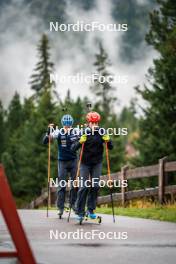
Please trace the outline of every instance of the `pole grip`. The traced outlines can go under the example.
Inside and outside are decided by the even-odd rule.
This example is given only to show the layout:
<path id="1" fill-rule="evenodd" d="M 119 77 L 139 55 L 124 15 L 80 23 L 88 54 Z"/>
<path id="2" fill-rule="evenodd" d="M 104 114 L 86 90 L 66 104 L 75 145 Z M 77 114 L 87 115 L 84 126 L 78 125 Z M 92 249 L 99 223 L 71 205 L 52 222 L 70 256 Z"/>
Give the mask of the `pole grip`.
<path id="1" fill-rule="evenodd" d="M 107 172 L 109 181 L 112 181 L 110 167 L 109 155 L 108 144 L 109 143 L 105 142 L 106 154 L 107 168 Z M 112 185 L 109 187 L 112 188 Z"/>

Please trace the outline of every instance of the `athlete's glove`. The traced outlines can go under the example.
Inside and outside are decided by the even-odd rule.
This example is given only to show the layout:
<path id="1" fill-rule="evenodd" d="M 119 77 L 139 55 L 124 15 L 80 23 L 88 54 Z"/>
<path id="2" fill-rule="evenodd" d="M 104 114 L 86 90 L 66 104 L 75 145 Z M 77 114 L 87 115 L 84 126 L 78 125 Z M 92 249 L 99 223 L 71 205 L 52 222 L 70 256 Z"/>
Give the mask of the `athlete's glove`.
<path id="1" fill-rule="evenodd" d="M 87 135 L 83 134 L 85 135 L 82 135 L 79 141 L 81 145 L 82 144 L 85 143 L 87 139 Z"/>
<path id="2" fill-rule="evenodd" d="M 49 124 L 47 130 L 47 135 L 50 135 L 51 131 L 52 133 L 55 126 L 54 124 Z"/>
<path id="3" fill-rule="evenodd" d="M 110 139 L 109 135 L 105 134 L 107 135 L 103 135 L 102 138 L 105 142 L 109 142 L 110 140 Z"/>

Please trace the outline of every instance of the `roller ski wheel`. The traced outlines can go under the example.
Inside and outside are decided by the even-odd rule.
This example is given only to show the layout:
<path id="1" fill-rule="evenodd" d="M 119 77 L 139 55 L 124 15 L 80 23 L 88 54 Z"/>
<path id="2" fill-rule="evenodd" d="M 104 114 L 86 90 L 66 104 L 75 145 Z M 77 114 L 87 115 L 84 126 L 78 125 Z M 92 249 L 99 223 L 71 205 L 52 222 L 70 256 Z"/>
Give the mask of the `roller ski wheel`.
<path id="1" fill-rule="evenodd" d="M 95 218 L 91 218 L 89 214 L 86 214 L 85 218 L 84 219 L 85 221 L 89 221 L 100 224 L 102 223 L 102 217 L 100 216 L 96 216 Z"/>
<path id="2" fill-rule="evenodd" d="M 62 219 L 62 214 L 59 214 L 59 219 Z"/>
<path id="3" fill-rule="evenodd" d="M 79 220 L 79 225 L 82 225 L 84 218 L 83 218 Z"/>
<path id="4" fill-rule="evenodd" d="M 98 223 L 101 224 L 102 220 L 102 218 L 103 217 L 99 216 L 97 218 Z"/>

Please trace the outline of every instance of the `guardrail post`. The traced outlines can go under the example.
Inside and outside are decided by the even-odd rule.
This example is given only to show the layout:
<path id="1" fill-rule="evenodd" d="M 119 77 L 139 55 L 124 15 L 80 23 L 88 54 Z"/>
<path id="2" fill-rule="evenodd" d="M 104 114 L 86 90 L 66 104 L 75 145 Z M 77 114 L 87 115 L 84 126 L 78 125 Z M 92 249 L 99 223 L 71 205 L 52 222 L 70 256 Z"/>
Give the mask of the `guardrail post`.
<path id="1" fill-rule="evenodd" d="M 164 158 L 159 159 L 159 167 L 158 182 L 158 193 L 159 203 L 162 204 L 163 204 L 164 200 L 165 183 L 165 163 L 167 159 L 167 157 L 162 157 Z"/>
<path id="2" fill-rule="evenodd" d="M 122 207 L 125 207 L 125 195 L 126 187 L 123 186 L 122 183 L 125 179 L 126 181 L 126 172 L 129 166 L 127 165 L 125 165 L 125 166 L 121 168 L 121 201 Z"/>

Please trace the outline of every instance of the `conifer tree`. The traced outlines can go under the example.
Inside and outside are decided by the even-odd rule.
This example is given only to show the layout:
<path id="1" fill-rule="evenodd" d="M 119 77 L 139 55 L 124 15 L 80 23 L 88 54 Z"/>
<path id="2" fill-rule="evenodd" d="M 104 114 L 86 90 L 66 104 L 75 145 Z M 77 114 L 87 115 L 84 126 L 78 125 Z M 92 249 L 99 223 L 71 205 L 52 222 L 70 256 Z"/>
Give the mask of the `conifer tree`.
<path id="1" fill-rule="evenodd" d="M 161 7 L 150 14 L 150 22 L 151 20 L 150 30 L 146 37 L 148 44 L 153 46 L 160 54 L 159 58 L 154 60 L 154 67 L 150 69 L 148 76 L 151 83 L 143 89 L 137 88 L 137 91 L 141 94 L 143 99 L 147 102 L 147 106 L 144 110 L 144 116 L 140 124 L 141 135 L 138 144 L 141 156 L 141 164 L 149 164 L 155 162 L 160 158 L 167 155 L 171 159 L 176 159 L 176 90 L 175 86 L 176 80 L 176 2 L 171 0 L 163 1 L 165 0 L 157 0 Z"/>
<path id="2" fill-rule="evenodd" d="M 99 52 L 95 55 L 96 61 L 95 59 L 94 65 L 96 68 L 96 73 L 98 74 L 98 78 L 95 79 L 94 83 L 90 88 L 95 97 L 96 107 L 99 108 L 103 115 L 103 117 L 107 117 L 111 115 L 109 114 L 112 113 L 113 103 L 114 103 L 116 99 L 113 95 L 113 93 L 115 89 L 111 84 L 112 79 L 112 75 L 108 70 L 109 65 L 110 67 L 110 63 L 108 57 L 108 56 L 101 43 L 99 43 Z"/>
<path id="3" fill-rule="evenodd" d="M 0 159 L 1 161 L 1 156 L 3 152 L 4 148 L 4 142 L 5 144 L 4 139 L 5 132 L 4 117 L 4 111 L 1 100 L 0 103 L 0 137 L 1 141 L 0 148 Z"/>
<path id="4" fill-rule="evenodd" d="M 50 50 L 49 41 L 47 35 L 43 34 L 43 35 L 40 41 L 37 49 L 38 51 L 38 56 L 39 60 L 36 65 L 34 69 L 34 73 L 31 75 L 31 79 L 30 83 L 31 85 L 31 89 L 35 91 L 37 96 L 40 96 L 42 92 L 49 90 L 55 86 L 55 84 L 54 82 L 50 82 L 50 74 L 53 72 L 54 66 L 50 59 Z"/>
<path id="5" fill-rule="evenodd" d="M 11 132 L 12 133 L 22 124 L 23 118 L 22 106 L 20 101 L 20 97 L 18 93 L 16 91 L 11 101 L 8 109 L 7 120 L 7 124 L 8 128 Z"/>

